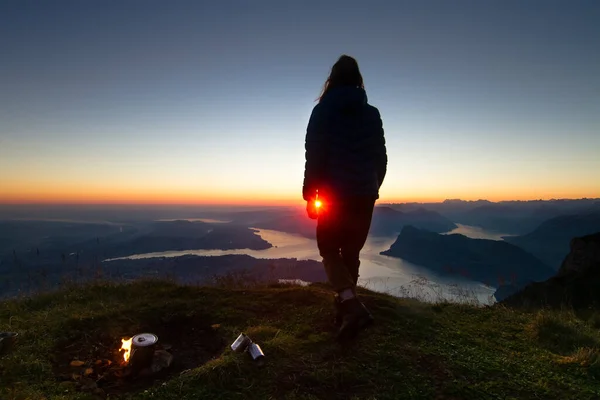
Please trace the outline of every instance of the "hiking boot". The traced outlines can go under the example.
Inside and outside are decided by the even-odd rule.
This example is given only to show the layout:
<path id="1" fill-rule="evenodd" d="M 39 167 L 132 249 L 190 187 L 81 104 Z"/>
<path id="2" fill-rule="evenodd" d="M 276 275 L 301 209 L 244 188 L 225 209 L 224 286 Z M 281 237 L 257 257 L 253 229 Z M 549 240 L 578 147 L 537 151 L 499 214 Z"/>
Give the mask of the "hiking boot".
<path id="1" fill-rule="evenodd" d="M 335 314 L 333 324 L 335 327 L 340 328 L 342 324 L 343 320 L 343 311 L 341 305 L 341 300 L 339 296 L 340 295 L 335 295 L 334 300 L 334 304 Z"/>
<path id="2" fill-rule="evenodd" d="M 343 313 L 343 319 L 336 338 L 340 341 L 353 338 L 361 330 L 373 323 L 374 319 L 373 317 L 363 304 L 356 298 L 352 298 L 341 302 L 340 307 Z"/>

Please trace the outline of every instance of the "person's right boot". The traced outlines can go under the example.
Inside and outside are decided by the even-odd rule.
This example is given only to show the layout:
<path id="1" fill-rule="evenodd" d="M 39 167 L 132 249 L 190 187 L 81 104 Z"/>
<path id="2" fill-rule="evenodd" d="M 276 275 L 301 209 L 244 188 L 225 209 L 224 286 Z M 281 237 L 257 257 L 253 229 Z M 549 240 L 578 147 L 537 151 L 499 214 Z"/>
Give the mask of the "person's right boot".
<path id="1" fill-rule="evenodd" d="M 355 337 L 357 333 L 368 326 L 373 323 L 374 319 L 370 313 L 362 303 L 355 297 L 345 300 L 340 303 L 340 307 L 343 314 L 342 322 L 337 335 L 337 341 L 343 341 Z"/>

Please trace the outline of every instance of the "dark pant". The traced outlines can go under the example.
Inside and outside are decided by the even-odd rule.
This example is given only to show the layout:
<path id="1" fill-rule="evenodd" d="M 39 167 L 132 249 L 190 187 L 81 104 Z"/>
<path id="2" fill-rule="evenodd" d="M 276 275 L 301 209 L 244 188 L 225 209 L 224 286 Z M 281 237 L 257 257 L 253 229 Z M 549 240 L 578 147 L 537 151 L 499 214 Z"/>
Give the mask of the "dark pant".
<path id="1" fill-rule="evenodd" d="M 320 254 L 323 258 L 323 263 L 330 283 L 337 292 L 348 288 L 353 289 L 356 285 L 358 280 L 360 263 L 359 254 L 365 243 L 370 227 L 375 202 L 373 198 L 358 197 L 346 199 L 328 204 L 319 216 L 317 227 L 317 242 Z"/>

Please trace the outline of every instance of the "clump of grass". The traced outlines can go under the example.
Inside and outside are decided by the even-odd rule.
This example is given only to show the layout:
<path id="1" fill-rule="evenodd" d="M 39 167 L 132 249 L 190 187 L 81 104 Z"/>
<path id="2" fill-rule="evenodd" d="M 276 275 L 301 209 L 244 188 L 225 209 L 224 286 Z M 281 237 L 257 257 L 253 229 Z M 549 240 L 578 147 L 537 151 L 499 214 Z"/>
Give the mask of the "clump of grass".
<path id="1" fill-rule="evenodd" d="M 570 357 L 572 361 L 586 367 L 593 366 L 595 365 L 600 366 L 600 350 L 597 348 L 580 348 Z"/>
<path id="2" fill-rule="evenodd" d="M 443 285 L 433 281 L 424 276 L 416 275 L 407 285 L 403 285 L 391 292 L 398 297 L 414 299 L 420 301 L 434 304 L 451 302 L 471 306 L 486 306 L 491 305 L 495 302 L 492 295 L 485 301 L 480 300 L 477 294 L 473 289 L 462 286 L 457 283 L 447 285 Z"/>
<path id="3" fill-rule="evenodd" d="M 587 369 L 588 373 L 597 378 L 600 377 L 600 351 L 598 348 L 582 347 L 577 350 L 572 354 L 561 359 L 561 363 L 566 364 L 576 364 Z"/>
<path id="4" fill-rule="evenodd" d="M 273 282 L 268 282 L 262 281 L 248 271 L 246 270 L 234 270 L 221 275 L 215 275 L 212 279 L 211 285 L 219 288 L 228 289 L 240 289 L 254 287 L 265 286 Z"/>
<path id="5" fill-rule="evenodd" d="M 600 329 L 600 312 L 595 312 L 591 314 L 587 321 L 589 326 L 595 329 Z"/>
<path id="6" fill-rule="evenodd" d="M 590 328 L 582 321 L 576 318 L 575 314 L 571 311 L 557 311 L 541 310 L 535 314 L 527 328 L 528 334 L 543 347 L 552 352 L 561 355 L 569 355 L 574 351 L 581 347 L 593 347 L 598 344 L 596 337 L 590 333 Z"/>

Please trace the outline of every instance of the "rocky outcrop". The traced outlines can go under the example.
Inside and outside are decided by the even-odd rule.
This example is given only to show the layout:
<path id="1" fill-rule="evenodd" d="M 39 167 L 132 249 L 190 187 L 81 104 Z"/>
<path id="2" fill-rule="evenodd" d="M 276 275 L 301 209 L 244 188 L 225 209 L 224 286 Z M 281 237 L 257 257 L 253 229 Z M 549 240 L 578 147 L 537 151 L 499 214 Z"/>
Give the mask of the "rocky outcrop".
<path id="1" fill-rule="evenodd" d="M 571 240 L 570 247 L 571 251 L 566 257 L 559 270 L 558 275 L 567 275 L 573 273 L 586 273 L 587 270 L 600 266 L 600 232 L 595 234 L 579 238 L 575 238 Z"/>
<path id="2" fill-rule="evenodd" d="M 571 243 L 571 251 L 565 259 L 558 273 L 553 277 L 543 282 L 530 284 L 521 291 L 505 299 L 502 303 L 514 307 L 538 307 L 542 306 L 557 307 L 567 306 L 577 309 L 596 307 L 600 306 L 600 232 L 590 235 L 573 239 Z"/>
<path id="3" fill-rule="evenodd" d="M 442 274 L 458 275 L 494 286 L 509 283 L 520 285 L 530 281 L 539 281 L 547 278 L 553 274 L 553 270 L 535 257 L 518 247 L 502 241 L 479 239 L 472 239 L 460 234 L 441 235 L 407 225 L 389 249 L 380 254 L 400 258 Z"/>

